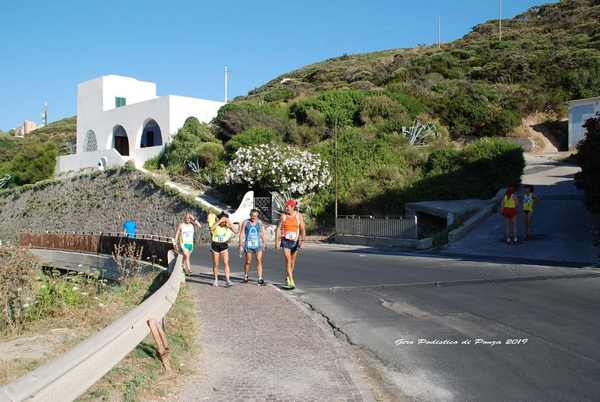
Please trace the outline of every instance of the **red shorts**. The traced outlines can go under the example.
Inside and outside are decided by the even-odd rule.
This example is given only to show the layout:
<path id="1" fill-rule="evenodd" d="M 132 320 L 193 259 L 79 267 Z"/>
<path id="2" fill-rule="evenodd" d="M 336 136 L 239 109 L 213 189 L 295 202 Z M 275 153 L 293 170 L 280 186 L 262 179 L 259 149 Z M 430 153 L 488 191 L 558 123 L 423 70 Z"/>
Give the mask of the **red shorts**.
<path id="1" fill-rule="evenodd" d="M 517 211 L 516 208 L 506 208 L 506 207 L 502 209 L 502 215 L 507 218 L 512 218 L 516 216 L 517 215 Z"/>

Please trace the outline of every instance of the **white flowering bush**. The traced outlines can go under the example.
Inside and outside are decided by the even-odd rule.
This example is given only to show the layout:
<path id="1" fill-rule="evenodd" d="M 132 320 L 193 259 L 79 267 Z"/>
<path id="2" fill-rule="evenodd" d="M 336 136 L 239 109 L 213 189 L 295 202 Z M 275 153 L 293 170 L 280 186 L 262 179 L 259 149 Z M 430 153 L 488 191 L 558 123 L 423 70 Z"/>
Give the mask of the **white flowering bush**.
<path id="1" fill-rule="evenodd" d="M 234 158 L 229 164 L 225 174 L 225 182 L 246 184 L 250 187 L 287 192 L 297 195 L 303 195 L 315 192 L 329 184 L 331 180 L 329 168 L 327 162 L 322 160 L 318 155 L 289 146 L 283 145 L 261 144 L 256 146 L 244 147 L 237 150 Z"/>

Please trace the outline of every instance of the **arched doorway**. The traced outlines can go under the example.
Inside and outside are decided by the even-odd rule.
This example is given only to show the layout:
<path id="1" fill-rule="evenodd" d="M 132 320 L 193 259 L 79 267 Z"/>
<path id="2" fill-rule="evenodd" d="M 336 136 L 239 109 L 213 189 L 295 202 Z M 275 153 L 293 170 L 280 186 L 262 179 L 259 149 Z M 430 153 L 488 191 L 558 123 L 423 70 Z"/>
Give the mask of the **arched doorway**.
<path id="1" fill-rule="evenodd" d="M 113 128 L 113 148 L 123 156 L 129 156 L 129 144 L 127 134 L 125 130 L 121 125 L 118 125 Z"/>
<path id="2" fill-rule="evenodd" d="M 154 119 L 149 119 L 144 125 L 141 138 L 141 142 L 140 147 L 142 148 L 149 147 L 158 146 L 162 145 L 162 136 L 160 128 L 158 124 Z"/>
<path id="3" fill-rule="evenodd" d="M 97 151 L 97 140 L 95 132 L 92 130 L 88 130 L 85 136 L 84 143 L 84 152 L 93 152 Z"/>

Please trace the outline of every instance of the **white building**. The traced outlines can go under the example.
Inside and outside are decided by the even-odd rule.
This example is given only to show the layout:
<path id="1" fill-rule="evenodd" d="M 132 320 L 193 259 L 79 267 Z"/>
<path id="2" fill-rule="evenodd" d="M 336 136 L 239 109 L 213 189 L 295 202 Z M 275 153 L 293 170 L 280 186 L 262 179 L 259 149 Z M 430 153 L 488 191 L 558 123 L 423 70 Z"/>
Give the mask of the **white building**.
<path id="1" fill-rule="evenodd" d="M 120 166 L 129 160 L 133 161 L 137 167 L 142 167 L 145 161 L 159 154 L 164 147 L 184 124 L 188 118 L 193 117 L 202 122 L 208 122 L 216 116 L 219 109 L 224 103 L 188 97 L 168 95 L 157 97 L 156 92 L 156 83 L 140 81 L 133 78 L 114 75 L 107 75 L 79 84 L 77 102 L 77 154 L 61 156 L 57 162 L 56 174 L 93 167 L 107 167 Z"/>
<path id="2" fill-rule="evenodd" d="M 595 117 L 597 113 L 600 113 L 600 97 L 595 97 L 586 99 L 576 100 L 568 102 L 569 107 L 568 144 L 570 149 L 575 148 L 580 141 L 585 138 L 585 129 L 582 127 L 586 120 L 592 117 Z"/>

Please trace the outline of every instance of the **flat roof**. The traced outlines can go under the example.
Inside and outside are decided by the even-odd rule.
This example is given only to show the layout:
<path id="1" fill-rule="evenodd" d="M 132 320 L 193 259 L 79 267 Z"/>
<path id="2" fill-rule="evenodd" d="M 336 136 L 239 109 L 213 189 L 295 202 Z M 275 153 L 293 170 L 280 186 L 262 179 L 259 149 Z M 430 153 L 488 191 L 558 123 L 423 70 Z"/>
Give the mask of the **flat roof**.
<path id="1" fill-rule="evenodd" d="M 567 104 L 572 105 L 570 104 L 586 103 L 591 102 L 595 102 L 600 101 L 600 96 L 596 97 L 581 99 L 568 101 Z"/>

